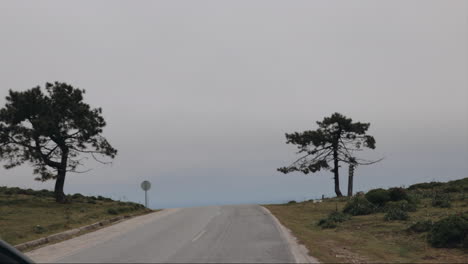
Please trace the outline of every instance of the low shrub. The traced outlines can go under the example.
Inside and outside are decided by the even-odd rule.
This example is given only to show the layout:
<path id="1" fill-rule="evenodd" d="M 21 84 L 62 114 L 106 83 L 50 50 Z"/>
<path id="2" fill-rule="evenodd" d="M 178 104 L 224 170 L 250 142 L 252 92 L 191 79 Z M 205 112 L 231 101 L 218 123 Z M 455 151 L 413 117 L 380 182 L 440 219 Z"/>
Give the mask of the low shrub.
<path id="1" fill-rule="evenodd" d="M 416 209 L 416 205 L 405 200 L 402 200 L 398 201 L 391 201 L 386 204 L 384 210 L 386 212 L 388 212 L 392 210 L 397 209 L 407 212 L 415 212 L 417 208 Z"/>
<path id="2" fill-rule="evenodd" d="M 35 191 L 34 190 L 29 188 L 30 189 L 21 189 L 17 190 L 16 194 L 17 192 L 17 194 L 30 195 L 35 195 Z"/>
<path id="3" fill-rule="evenodd" d="M 50 191 L 46 189 L 42 189 L 42 190 L 36 192 L 36 196 L 43 197 L 54 197 L 54 192 Z"/>
<path id="4" fill-rule="evenodd" d="M 92 199 L 88 199 L 87 202 L 87 203 L 92 204 L 97 204 L 96 200 Z"/>
<path id="5" fill-rule="evenodd" d="M 133 211 L 136 209 L 133 207 L 120 207 L 116 210 L 120 213 L 123 213 L 131 211 Z"/>
<path id="6" fill-rule="evenodd" d="M 375 205 L 381 207 L 385 205 L 389 200 L 390 202 L 390 196 L 389 191 L 380 188 L 378 189 L 374 189 L 369 191 L 365 194 L 365 198 L 370 202 Z"/>
<path id="7" fill-rule="evenodd" d="M 37 225 L 33 227 L 33 229 L 34 233 L 39 234 L 45 233 L 47 230 L 46 228 L 39 225 Z"/>
<path id="8" fill-rule="evenodd" d="M 429 220 L 426 220 L 422 221 L 418 221 L 410 226 L 408 229 L 410 231 L 417 232 L 415 233 L 420 233 L 430 231 L 433 226 L 433 222 Z"/>
<path id="9" fill-rule="evenodd" d="M 350 215 L 340 212 L 335 211 L 331 213 L 330 213 L 327 218 L 321 219 L 317 224 L 323 228 L 333 228 L 337 227 L 338 223 L 340 223 L 348 220 L 352 217 Z"/>
<path id="10" fill-rule="evenodd" d="M 420 193 L 416 192 L 409 192 L 407 197 L 408 197 L 407 201 L 410 203 L 415 204 L 415 205 L 420 204 L 421 200 L 424 196 Z"/>
<path id="11" fill-rule="evenodd" d="M 298 203 L 294 200 L 292 200 L 287 203 L 288 204 L 294 204 Z"/>
<path id="12" fill-rule="evenodd" d="M 374 212 L 376 208 L 376 206 L 367 200 L 365 197 L 361 196 L 357 196 L 352 198 L 352 199 L 348 201 L 343 210 L 344 213 L 349 214 L 354 216 L 359 215 L 366 215 L 370 214 Z"/>
<path id="13" fill-rule="evenodd" d="M 79 193 L 76 193 L 72 195 L 71 198 L 74 199 L 82 199 L 86 197 L 84 196 L 83 195 Z"/>
<path id="14" fill-rule="evenodd" d="M 17 187 L 12 187 L 10 188 L 9 188 L 4 192 L 6 195 L 10 195 L 19 194 L 20 191 L 21 193 L 21 189 Z"/>
<path id="15" fill-rule="evenodd" d="M 113 215 L 117 215 L 119 213 L 116 209 L 112 208 L 109 208 L 107 211 L 107 213 Z"/>
<path id="16" fill-rule="evenodd" d="M 401 220 L 407 220 L 409 217 L 408 213 L 398 208 L 395 208 L 388 210 L 384 217 L 384 220 L 388 221 Z"/>
<path id="17" fill-rule="evenodd" d="M 407 192 L 404 188 L 396 187 L 395 188 L 391 188 L 388 190 L 390 199 L 392 201 L 396 201 L 407 200 L 408 202 L 409 198 Z"/>
<path id="18" fill-rule="evenodd" d="M 463 247 L 467 248 L 468 244 L 466 240 L 468 235 L 468 215 L 464 214 L 454 215 L 445 218 L 435 223 L 430 232 L 428 239 L 430 243 L 433 247 L 444 248 Z"/>
<path id="19" fill-rule="evenodd" d="M 432 206 L 435 207 L 446 208 L 450 208 L 451 206 L 451 200 L 449 195 L 445 193 L 435 193 L 432 199 Z"/>
<path id="20" fill-rule="evenodd" d="M 337 223 L 333 221 L 329 221 L 328 219 L 322 219 L 320 220 L 318 225 L 322 227 L 324 229 L 328 229 L 335 228 L 339 225 Z"/>
<path id="21" fill-rule="evenodd" d="M 449 186 L 443 189 L 444 194 L 445 193 L 450 193 L 461 192 L 462 190 L 463 189 L 457 186 Z"/>
<path id="22" fill-rule="evenodd" d="M 428 183 L 421 183 L 412 185 L 408 187 L 408 190 L 423 189 L 432 189 L 436 187 L 439 187 L 445 184 L 441 183 L 442 182 L 430 182 Z"/>

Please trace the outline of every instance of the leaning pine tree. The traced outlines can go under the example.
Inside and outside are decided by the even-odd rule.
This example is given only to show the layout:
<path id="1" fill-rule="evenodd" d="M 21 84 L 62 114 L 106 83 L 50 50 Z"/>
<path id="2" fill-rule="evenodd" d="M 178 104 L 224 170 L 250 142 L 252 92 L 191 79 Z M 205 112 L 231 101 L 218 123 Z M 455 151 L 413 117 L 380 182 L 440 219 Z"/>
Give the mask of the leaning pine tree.
<path id="1" fill-rule="evenodd" d="M 45 84 L 46 94 L 38 87 L 21 92 L 10 90 L 6 100 L 6 106 L 0 110 L 0 159 L 6 161 L 5 169 L 13 168 L 29 161 L 34 167 L 34 174 L 37 174 L 36 180 L 45 181 L 51 179 L 55 180 L 55 193 L 56 201 L 62 203 L 66 201 L 66 197 L 64 193 L 64 183 L 67 172 L 78 172 L 77 167 L 82 165 L 83 155 L 89 155 L 98 161 L 97 155 L 106 156 L 114 158 L 117 152 L 101 134 L 103 128 L 106 124 L 102 114 L 101 108 L 92 108 L 87 104 L 83 102 L 83 95 L 85 91 L 73 87 L 65 83 L 54 82 Z"/>
<path id="2" fill-rule="evenodd" d="M 302 155 L 288 167 L 283 167 L 278 169 L 279 172 L 288 173 L 298 171 L 305 174 L 314 173 L 323 169 L 330 170 L 334 175 L 334 186 L 335 192 L 338 197 L 343 196 L 340 190 L 339 175 L 339 171 L 340 163 L 347 163 L 354 167 L 358 165 L 368 165 L 378 161 L 367 161 L 355 157 L 354 153 L 365 148 L 375 149 L 375 138 L 366 134 L 371 124 L 367 123 L 353 122 L 352 119 L 338 113 L 334 113 L 329 117 L 325 117 L 321 122 L 317 121 L 318 129 L 301 132 L 295 132 L 291 134 L 286 134 L 287 144 L 296 144 L 299 150 L 297 153 Z M 352 188 L 351 191 L 348 195 L 352 195 Z"/>

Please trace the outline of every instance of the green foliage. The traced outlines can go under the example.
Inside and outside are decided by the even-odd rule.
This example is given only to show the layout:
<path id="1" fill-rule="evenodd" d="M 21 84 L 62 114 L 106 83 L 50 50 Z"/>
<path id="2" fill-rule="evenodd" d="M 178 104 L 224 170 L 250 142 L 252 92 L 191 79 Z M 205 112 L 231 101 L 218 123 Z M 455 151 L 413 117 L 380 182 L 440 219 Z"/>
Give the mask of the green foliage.
<path id="1" fill-rule="evenodd" d="M 442 190 L 444 193 L 448 193 L 461 192 L 462 190 L 462 188 L 457 186 L 448 186 Z"/>
<path id="2" fill-rule="evenodd" d="M 430 231 L 433 226 L 433 222 L 429 220 L 424 220 L 426 221 L 418 221 L 409 227 L 408 230 L 418 233 L 426 232 Z"/>
<path id="3" fill-rule="evenodd" d="M 119 213 L 118 210 L 117 210 L 114 208 L 109 208 L 107 211 L 107 213 L 113 215 L 117 215 Z"/>
<path id="4" fill-rule="evenodd" d="M 337 227 L 338 223 L 340 223 L 348 220 L 352 217 L 349 215 L 341 212 L 337 212 L 335 211 L 331 213 L 330 213 L 327 218 L 324 218 L 320 220 L 319 219 L 318 226 L 320 226 L 323 228 L 333 228 Z"/>
<path id="5" fill-rule="evenodd" d="M 33 164 L 33 173 L 37 175 L 36 180 L 45 181 L 51 179 L 64 179 L 66 171 L 75 171 L 82 161 L 81 155 L 100 155 L 114 158 L 117 152 L 101 134 L 104 126 L 106 125 L 100 108 L 93 109 L 83 101 L 84 90 L 77 89 L 65 83 L 46 83 L 44 92 L 39 86 L 25 91 L 9 91 L 4 108 L 0 109 L 0 159 L 6 162 L 4 167 L 8 169 L 27 163 Z M 56 193 L 57 201 L 62 202 L 66 200 L 63 191 L 63 186 L 60 186 Z"/>
<path id="6" fill-rule="evenodd" d="M 432 199 L 432 206 L 435 207 L 446 208 L 450 208 L 451 206 L 451 200 L 449 194 L 443 193 L 435 193 Z"/>
<path id="7" fill-rule="evenodd" d="M 445 183 L 437 182 L 431 182 L 427 183 L 420 183 L 412 185 L 408 187 L 408 190 L 425 189 L 433 189 L 437 187 L 443 186 L 444 184 Z"/>
<path id="8" fill-rule="evenodd" d="M 388 202 L 385 206 L 384 211 L 387 212 L 397 209 L 407 212 L 414 212 L 417 210 L 416 205 L 405 200 L 402 200 L 398 201 L 392 201 Z"/>
<path id="9" fill-rule="evenodd" d="M 37 225 L 33 227 L 33 232 L 37 234 L 41 234 L 46 232 L 47 230 L 47 229 L 39 225 Z"/>
<path id="10" fill-rule="evenodd" d="M 112 201 L 112 199 L 106 197 L 100 196 L 99 195 L 96 199 L 100 201 Z"/>
<path id="11" fill-rule="evenodd" d="M 0 193 L 2 193 L 6 195 L 15 195 L 17 194 L 34 196 L 39 197 L 53 197 L 54 193 L 45 189 L 39 190 L 27 189 L 23 189 L 16 187 L 12 187 L 0 186 Z"/>
<path id="12" fill-rule="evenodd" d="M 294 204 L 298 203 L 294 200 L 292 200 L 287 203 L 287 204 L 292 205 L 290 204 Z"/>
<path id="13" fill-rule="evenodd" d="M 277 169 L 284 174 L 297 171 L 305 174 L 312 173 L 322 170 L 329 170 L 335 174 L 335 184 L 337 183 L 339 162 L 344 162 L 355 165 L 364 164 L 361 160 L 351 155 L 354 150 L 361 150 L 365 148 L 374 149 L 376 142 L 373 136 L 366 134 L 370 126 L 370 123 L 353 122 L 353 120 L 339 113 L 333 113 L 330 117 L 326 117 L 321 121 L 317 121 L 318 128 L 315 130 L 309 130 L 301 132 L 295 132 L 290 134 L 286 133 L 286 143 L 296 145 L 299 150 L 297 153 L 303 156 L 289 166 Z M 335 190 L 338 197 L 342 195 L 337 184 Z"/>
<path id="14" fill-rule="evenodd" d="M 385 205 L 389 200 L 390 202 L 390 196 L 389 191 L 380 188 L 378 189 L 374 189 L 369 191 L 365 194 L 365 198 L 370 202 L 375 205 L 381 207 Z"/>
<path id="15" fill-rule="evenodd" d="M 453 215 L 443 219 L 435 223 L 431 230 L 430 235 L 428 239 L 432 246 L 440 248 L 444 248 L 463 247 L 467 248 L 467 244 L 466 240 L 468 235 L 468 215 L 464 214 L 458 215 Z"/>
<path id="16" fill-rule="evenodd" d="M 407 220 L 409 217 L 408 213 L 398 208 L 392 208 L 388 210 L 384 217 L 384 220 L 388 221 L 399 220 Z"/>
<path id="17" fill-rule="evenodd" d="M 387 191 L 389 192 L 390 200 L 393 201 L 409 200 L 409 198 L 407 192 L 404 188 L 396 187 L 392 188 L 391 188 Z"/>
<path id="18" fill-rule="evenodd" d="M 376 211 L 376 206 L 370 202 L 364 197 L 360 196 L 357 196 L 352 198 L 352 199 L 348 201 L 343 210 L 344 213 L 349 214 L 354 216 L 359 215 L 367 215 L 372 213 Z"/>

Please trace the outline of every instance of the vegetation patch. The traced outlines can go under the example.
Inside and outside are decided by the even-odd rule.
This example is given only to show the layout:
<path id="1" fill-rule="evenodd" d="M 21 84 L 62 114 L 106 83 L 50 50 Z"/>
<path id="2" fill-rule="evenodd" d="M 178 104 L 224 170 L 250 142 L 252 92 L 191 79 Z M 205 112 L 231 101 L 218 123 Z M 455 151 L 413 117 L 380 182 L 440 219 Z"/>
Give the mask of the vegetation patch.
<path id="1" fill-rule="evenodd" d="M 390 192 L 387 190 L 385 190 L 380 188 L 378 189 L 374 189 L 369 191 L 365 194 L 365 198 L 370 202 L 376 206 L 381 207 L 383 207 L 387 202 L 391 200 L 390 197 Z"/>
<path id="2" fill-rule="evenodd" d="M 130 202 L 124 202 L 114 201 L 108 198 L 104 198 L 98 201 L 96 197 L 89 197 L 77 194 L 67 196 L 68 203 L 62 204 L 55 201 L 53 192 L 46 190 L 26 190 L 15 187 L 12 188 L 0 186 L 0 238 L 11 244 L 15 245 L 71 229 L 91 224 L 120 215 L 138 215 L 152 211 L 147 209 L 143 205 Z M 110 209 L 115 210 L 116 214 L 109 214 Z"/>
<path id="3" fill-rule="evenodd" d="M 430 220 L 421 220 L 423 221 L 418 221 L 411 225 L 408 229 L 408 230 L 413 232 L 420 233 L 427 232 L 431 230 L 433 226 L 433 222 Z"/>
<path id="4" fill-rule="evenodd" d="M 450 208 L 451 206 L 451 199 L 449 194 L 439 192 L 434 194 L 432 201 L 432 206 L 436 207 L 445 208 Z"/>
<path id="5" fill-rule="evenodd" d="M 344 213 L 349 214 L 354 216 L 361 215 L 366 215 L 370 214 L 374 212 L 376 208 L 376 206 L 367 200 L 366 197 L 361 196 L 357 196 L 348 201 L 343 210 Z"/>
<path id="6" fill-rule="evenodd" d="M 352 217 L 348 214 L 343 213 L 341 212 L 335 211 L 331 213 L 327 216 L 328 217 L 319 220 L 318 225 L 319 226 L 320 226 L 323 228 L 333 228 L 337 227 L 339 223 L 349 220 Z"/>
<path id="7" fill-rule="evenodd" d="M 409 217 L 408 213 L 405 211 L 399 208 L 390 208 L 392 209 L 388 210 L 384 217 L 384 218 L 387 221 L 400 220 L 407 220 Z"/>
<path id="8" fill-rule="evenodd" d="M 388 213 L 389 211 L 396 210 L 400 210 L 406 212 L 415 212 L 417 209 L 416 205 L 405 200 L 401 200 L 399 201 L 391 201 L 386 204 L 384 210 Z"/>
<path id="9" fill-rule="evenodd" d="M 394 187 L 396 188 L 391 188 L 388 190 L 389 196 L 391 201 L 400 201 L 404 200 L 408 201 L 410 200 L 407 192 L 406 189 L 399 187 Z"/>
<path id="10" fill-rule="evenodd" d="M 432 246 L 437 247 L 451 248 L 456 247 L 463 247 L 468 248 L 468 244 L 466 240 L 468 239 L 468 214 L 461 214 L 457 215 L 453 215 L 436 222 L 433 226 L 430 233 L 429 240 Z"/>
<path id="11" fill-rule="evenodd" d="M 345 197 L 325 199 L 321 203 L 303 202 L 286 206 L 282 205 L 269 205 L 265 206 L 309 249 L 310 254 L 322 262 L 333 263 L 363 263 L 367 262 L 390 263 L 468 263 L 466 224 L 468 212 L 465 190 L 468 186 L 468 178 L 446 183 L 433 183 L 413 185 L 412 189 L 404 189 L 407 195 L 405 199 L 401 199 L 404 195 L 400 195 L 396 198 L 390 198 L 383 207 L 379 207 L 367 200 L 364 195 L 359 195 L 350 199 Z M 433 207 L 432 203 L 435 193 L 450 194 L 451 207 Z M 337 221 L 335 217 L 341 216 L 334 211 L 347 213 L 353 217 L 343 221 Z M 444 192 L 449 186 L 457 186 L 460 192 Z M 385 220 L 385 214 L 389 214 L 388 221 Z M 403 193 L 399 190 L 394 192 Z"/>

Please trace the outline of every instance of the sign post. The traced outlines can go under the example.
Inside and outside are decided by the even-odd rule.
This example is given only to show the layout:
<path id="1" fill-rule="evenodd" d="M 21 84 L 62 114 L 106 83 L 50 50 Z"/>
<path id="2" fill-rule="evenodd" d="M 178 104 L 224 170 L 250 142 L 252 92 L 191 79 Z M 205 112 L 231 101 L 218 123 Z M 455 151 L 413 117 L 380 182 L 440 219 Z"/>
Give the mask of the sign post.
<path id="1" fill-rule="evenodd" d="M 141 183 L 141 187 L 145 192 L 145 207 L 148 208 L 148 206 L 147 191 L 151 188 L 151 184 L 150 182 L 145 180 Z"/>

